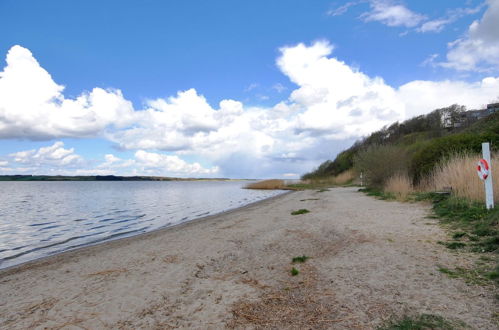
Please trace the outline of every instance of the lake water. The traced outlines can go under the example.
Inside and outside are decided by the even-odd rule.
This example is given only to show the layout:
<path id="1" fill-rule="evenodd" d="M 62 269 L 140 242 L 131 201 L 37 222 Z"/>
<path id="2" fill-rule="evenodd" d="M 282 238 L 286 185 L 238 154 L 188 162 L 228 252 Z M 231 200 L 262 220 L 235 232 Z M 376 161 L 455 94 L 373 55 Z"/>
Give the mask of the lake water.
<path id="1" fill-rule="evenodd" d="M 241 189 L 248 182 L 234 181 L 191 181 L 187 182 L 171 181 L 129 181 L 123 182 L 103 181 L 79 182 L 0 182 L 0 269 L 75 248 L 100 242 L 134 235 L 177 224 L 197 218 L 222 212 L 284 193 L 281 191 L 266 191 Z"/>

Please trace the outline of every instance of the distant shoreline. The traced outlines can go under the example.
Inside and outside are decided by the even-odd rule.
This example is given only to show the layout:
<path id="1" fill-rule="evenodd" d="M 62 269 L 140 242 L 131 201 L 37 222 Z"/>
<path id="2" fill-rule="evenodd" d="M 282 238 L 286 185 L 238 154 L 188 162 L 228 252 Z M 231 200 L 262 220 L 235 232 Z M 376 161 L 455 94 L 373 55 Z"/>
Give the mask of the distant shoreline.
<path id="1" fill-rule="evenodd" d="M 39 175 L 0 175 L 0 181 L 245 181 L 251 179 L 240 179 L 218 178 L 180 178 L 172 177 L 150 176 L 117 176 L 113 175 L 81 176 L 61 176 Z"/>

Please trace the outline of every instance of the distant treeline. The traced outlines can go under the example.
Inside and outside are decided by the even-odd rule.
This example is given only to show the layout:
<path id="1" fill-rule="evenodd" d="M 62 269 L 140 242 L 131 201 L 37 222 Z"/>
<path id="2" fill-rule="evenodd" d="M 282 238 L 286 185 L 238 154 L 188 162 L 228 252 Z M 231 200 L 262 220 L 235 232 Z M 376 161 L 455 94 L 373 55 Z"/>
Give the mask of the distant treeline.
<path id="1" fill-rule="evenodd" d="M 187 178 L 162 177 L 154 176 L 117 176 L 111 175 L 99 176 L 59 176 L 37 175 L 0 175 L 0 181 L 189 181 L 212 180 L 230 180 L 225 178 L 203 178 L 197 179 Z"/>
<path id="2" fill-rule="evenodd" d="M 453 105 L 446 108 L 438 109 L 428 114 L 415 117 L 400 123 L 396 122 L 377 131 L 365 138 L 356 142 L 349 148 L 339 153 L 335 159 L 325 161 L 315 170 L 302 176 L 302 179 L 318 179 L 332 176 L 336 176 L 358 164 L 355 168 L 362 171 L 362 167 L 375 165 L 364 162 L 365 156 L 370 153 L 380 156 L 385 151 L 391 151 L 400 161 L 401 165 L 406 169 L 408 174 L 415 183 L 432 171 L 436 164 L 449 155 L 461 152 L 481 152 L 481 142 L 490 142 L 494 151 L 499 147 L 499 111 L 480 119 L 470 116 L 477 111 L 466 111 L 464 106 Z"/>

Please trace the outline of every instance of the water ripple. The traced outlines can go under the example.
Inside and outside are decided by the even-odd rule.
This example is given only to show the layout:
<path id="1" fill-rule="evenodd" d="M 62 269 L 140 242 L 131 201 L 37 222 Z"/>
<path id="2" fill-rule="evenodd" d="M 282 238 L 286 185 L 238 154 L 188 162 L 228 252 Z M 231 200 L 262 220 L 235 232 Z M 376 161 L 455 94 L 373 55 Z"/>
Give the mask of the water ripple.
<path id="1" fill-rule="evenodd" d="M 0 269 L 27 261 L 80 247 L 138 234 L 221 212 L 279 194 L 275 191 L 261 191 L 241 189 L 245 182 L 196 181 L 192 182 L 0 182 L 0 190 L 2 194 L 0 201 Z"/>

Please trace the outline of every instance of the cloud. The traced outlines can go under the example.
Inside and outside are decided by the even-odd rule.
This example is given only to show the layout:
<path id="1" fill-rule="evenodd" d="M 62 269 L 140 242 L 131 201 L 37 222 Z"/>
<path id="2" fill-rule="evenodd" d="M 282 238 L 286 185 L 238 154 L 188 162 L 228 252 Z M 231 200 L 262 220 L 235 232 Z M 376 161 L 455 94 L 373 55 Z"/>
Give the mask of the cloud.
<path id="1" fill-rule="evenodd" d="M 448 46 L 447 61 L 440 65 L 460 71 L 493 71 L 497 72 L 499 68 L 499 0 L 487 0 L 488 7 L 485 12 L 481 20 L 474 21 L 469 27 L 467 32 L 463 37 L 452 42 Z"/>
<path id="2" fill-rule="evenodd" d="M 280 83 L 277 83 L 272 86 L 272 89 L 276 90 L 279 93 L 281 93 L 285 91 L 286 89 L 287 91 L 287 87 L 286 87 Z"/>
<path id="3" fill-rule="evenodd" d="M 121 149 L 134 151 L 134 157 L 127 160 L 108 153 L 102 161 L 84 160 L 71 149 L 66 149 L 61 141 L 37 150 L 20 151 L 9 156 L 9 168 L 70 173 L 183 176 L 282 177 L 284 173 L 302 173 L 347 147 L 355 140 L 393 122 L 456 103 L 476 108 L 495 99 L 499 94 L 499 78 L 489 77 L 477 82 L 451 81 L 411 81 L 399 87 L 391 86 L 380 77 L 371 77 L 333 56 L 334 48 L 328 41 L 319 41 L 310 45 L 300 44 L 282 47 L 276 62 L 278 68 L 295 86 L 274 106 L 250 107 L 236 100 L 225 99 L 213 106 L 195 89 L 180 91 L 172 97 L 147 100 L 141 109 L 134 109 L 118 90 L 106 90 L 97 88 L 74 99 L 68 99 L 62 94 L 63 90 L 38 63 L 27 49 L 17 46 L 9 51 L 7 65 L 0 78 L 0 95 L 7 95 L 5 99 L 0 98 L 0 138 L 24 138 L 33 140 L 63 136 L 80 137 L 102 137 L 117 144 Z M 17 80 L 31 82 L 28 84 L 16 83 Z M 194 158 L 199 162 L 186 162 Z"/>
<path id="4" fill-rule="evenodd" d="M 62 93 L 64 87 L 55 83 L 49 73 L 39 65 L 29 50 L 20 46 L 14 46 L 9 51 L 6 59 L 7 65 L 0 74 L 0 138 L 51 139 L 65 137 L 86 137 L 98 135 L 105 127 L 123 127 L 133 122 L 135 115 L 131 103 L 124 99 L 120 91 L 95 88 L 90 92 L 84 93 L 75 99 L 65 99 Z"/>
<path id="5" fill-rule="evenodd" d="M 453 81 L 447 80 L 435 82 L 436 81 L 413 81 L 399 87 L 398 92 L 399 99 L 405 100 L 406 110 L 409 117 L 415 116 L 433 109 L 441 108 L 453 104 L 458 104 L 465 105 L 471 109 L 479 109 L 488 103 L 497 99 L 499 95 L 499 77 L 489 77 L 477 82 Z"/>
<path id="6" fill-rule="evenodd" d="M 219 168 L 216 166 L 208 169 L 203 167 L 198 163 L 188 163 L 176 156 L 164 155 L 156 153 L 148 152 L 139 149 L 135 154 L 135 157 L 139 165 L 146 169 L 164 170 L 169 173 L 176 173 L 192 175 L 207 174 L 215 174 L 219 172 Z"/>
<path id="7" fill-rule="evenodd" d="M 410 10 L 402 4 L 398 4 L 393 1 L 387 0 L 371 0 L 370 3 L 371 11 L 363 13 L 361 17 L 365 22 L 376 21 L 391 27 L 395 27 L 402 26 L 410 28 L 416 26 L 426 19 L 426 16 L 414 12 Z"/>
<path id="8" fill-rule="evenodd" d="M 349 8 L 357 5 L 363 1 L 352 1 L 345 4 L 344 4 L 337 8 L 329 10 L 327 13 L 327 15 L 332 16 L 339 16 L 345 14 L 349 9 Z"/>
<path id="9" fill-rule="evenodd" d="M 446 16 L 436 19 L 425 22 L 420 27 L 415 30 L 422 33 L 433 32 L 437 33 L 442 31 L 446 26 L 452 23 L 465 16 L 475 14 L 479 12 L 482 8 L 483 4 L 473 8 L 458 8 L 449 10 Z"/>
<path id="10" fill-rule="evenodd" d="M 74 153 L 74 148 L 68 149 L 64 149 L 64 142 L 59 141 L 50 146 L 31 150 L 30 150 L 13 153 L 9 155 L 16 163 L 29 164 L 33 166 L 41 166 L 45 165 L 58 166 L 68 166 L 77 164 L 81 162 L 82 158 L 78 155 Z"/>
<path id="11" fill-rule="evenodd" d="M 257 83 L 251 83 L 249 86 L 244 89 L 245 92 L 249 92 L 259 87 L 259 84 Z"/>
<path id="12" fill-rule="evenodd" d="M 436 60 L 439 56 L 439 54 L 430 54 L 421 64 L 421 66 L 427 66 L 434 67 L 438 65 L 436 61 Z"/>
<path id="13" fill-rule="evenodd" d="M 424 33 L 429 32 L 441 32 L 444 28 L 447 25 L 453 22 L 454 21 L 449 18 L 440 18 L 423 23 L 416 31 Z"/>
<path id="14" fill-rule="evenodd" d="M 189 163 L 175 155 L 168 155 L 138 150 L 134 155 L 134 159 L 123 159 L 107 153 L 104 157 L 104 161 L 96 166 L 91 165 L 93 162 L 86 161 L 80 156 L 76 154 L 74 148 L 64 149 L 64 142 L 58 141 L 52 145 L 35 149 L 16 152 L 8 155 L 11 161 L 0 161 L 0 172 L 8 173 L 13 172 L 29 172 L 33 174 L 84 175 L 145 175 L 194 177 L 205 176 L 209 177 L 219 173 L 219 167 L 215 166 L 210 168 L 206 168 L 196 162 Z"/>
<path id="15" fill-rule="evenodd" d="M 403 103 L 398 100 L 395 90 L 389 86 L 379 77 L 370 77 L 335 58 L 328 58 L 334 48 L 327 42 L 318 42 L 309 47 L 302 44 L 281 49 L 282 54 L 277 63 L 282 72 L 300 87 L 292 92 L 290 98 L 294 105 L 305 110 L 297 115 L 295 129 L 300 132 L 308 132 L 313 135 L 323 135 L 338 139 L 362 136 L 390 122 L 405 118 Z"/>

